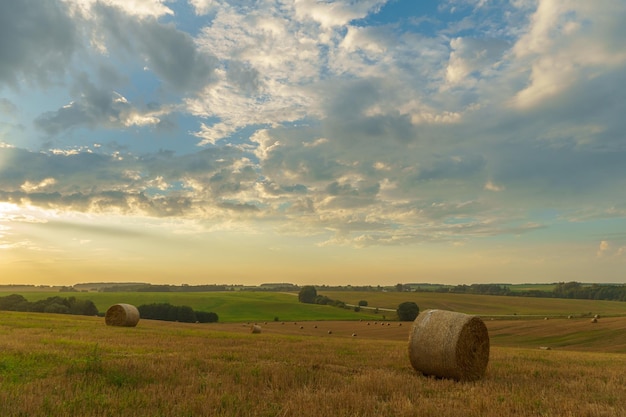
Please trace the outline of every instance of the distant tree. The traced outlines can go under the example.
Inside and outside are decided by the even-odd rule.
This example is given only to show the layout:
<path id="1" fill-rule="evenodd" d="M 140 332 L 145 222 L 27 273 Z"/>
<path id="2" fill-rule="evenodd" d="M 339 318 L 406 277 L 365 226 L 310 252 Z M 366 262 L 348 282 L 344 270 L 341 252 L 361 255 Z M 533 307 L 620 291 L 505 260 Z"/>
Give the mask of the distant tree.
<path id="1" fill-rule="evenodd" d="M 419 313 L 419 309 L 418 305 L 414 302 L 402 302 L 398 307 L 396 311 L 400 321 L 411 321 L 415 320 Z"/>
<path id="2" fill-rule="evenodd" d="M 54 302 L 43 307 L 43 312 L 46 313 L 67 314 L 69 313 L 69 308 L 65 305 Z"/>
<path id="3" fill-rule="evenodd" d="M 318 295 L 315 298 L 315 304 L 326 305 L 332 303 L 333 300 L 326 296 Z"/>
<path id="4" fill-rule="evenodd" d="M 358 306 L 359 306 L 363 307 L 368 306 L 368 302 L 365 300 L 361 300 L 358 302 Z"/>
<path id="5" fill-rule="evenodd" d="M 0 310 L 19 311 L 28 311 L 29 306 L 29 302 L 21 295 L 15 294 L 3 297 L 0 297 Z"/>
<path id="6" fill-rule="evenodd" d="M 300 291 L 298 295 L 298 298 L 300 302 L 305 303 L 315 303 L 317 296 L 317 292 L 314 286 L 304 286 Z"/>
<path id="7" fill-rule="evenodd" d="M 396 287 L 396 291 L 401 292 L 405 289 L 404 288 L 403 284 L 399 283 L 394 287 Z"/>

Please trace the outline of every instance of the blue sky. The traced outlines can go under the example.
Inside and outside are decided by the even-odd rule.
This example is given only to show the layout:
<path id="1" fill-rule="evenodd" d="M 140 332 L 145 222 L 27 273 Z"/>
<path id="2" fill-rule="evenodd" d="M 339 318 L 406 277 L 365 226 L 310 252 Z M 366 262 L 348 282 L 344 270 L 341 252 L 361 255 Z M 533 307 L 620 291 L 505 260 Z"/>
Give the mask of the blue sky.
<path id="1" fill-rule="evenodd" d="M 1 283 L 68 284 L 98 280 L 167 283 L 203 283 L 394 284 L 398 282 L 624 282 L 626 267 L 626 112 L 626 1 L 473 0 L 417 1 L 222 0 L 25 0 L 0 2 L 0 251 Z"/>

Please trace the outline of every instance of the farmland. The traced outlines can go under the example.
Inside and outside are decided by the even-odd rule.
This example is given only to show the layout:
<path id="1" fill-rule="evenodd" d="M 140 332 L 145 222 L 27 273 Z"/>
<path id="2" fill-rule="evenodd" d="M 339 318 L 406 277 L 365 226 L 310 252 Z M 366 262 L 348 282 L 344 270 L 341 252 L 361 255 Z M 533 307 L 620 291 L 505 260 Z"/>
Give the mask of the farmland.
<path id="1" fill-rule="evenodd" d="M 539 298 L 443 293 L 418 292 L 319 291 L 319 294 L 354 305 L 363 300 L 368 301 L 368 308 L 363 308 L 358 314 L 351 310 L 324 306 L 299 303 L 295 293 L 257 292 L 251 291 L 203 292 L 86 292 L 64 293 L 39 291 L 20 293 L 30 301 L 35 301 L 56 295 L 92 300 L 100 312 L 105 312 L 110 305 L 118 303 L 127 303 L 135 305 L 158 303 L 170 303 L 176 305 L 188 305 L 195 310 L 217 312 L 221 322 L 269 321 L 277 317 L 281 320 L 301 321 L 306 320 L 354 320 L 365 319 L 370 320 L 381 319 L 384 314 L 389 319 L 395 318 L 395 310 L 400 303 L 413 300 L 421 309 L 442 309 L 480 315 L 484 317 L 529 316 L 544 317 L 590 316 L 597 314 L 604 316 L 626 316 L 626 303 L 600 300 L 550 299 Z M 8 295 L 13 292 L 0 292 L 0 297 Z M 375 314 L 375 308 L 380 308 L 379 314 Z"/>
<path id="2" fill-rule="evenodd" d="M 35 313 L 0 312 L 0 416 L 198 416 L 489 416 L 626 416 L 626 316 L 626 303 L 522 298 L 520 304 L 511 306 L 518 298 L 448 294 L 431 299 L 415 293 L 420 308 L 445 308 L 474 313 L 484 311 L 495 316 L 518 313 L 518 317 L 486 319 L 492 346 L 486 378 L 469 384 L 419 376 L 409 365 L 406 338 L 411 324 L 382 320 L 382 314 L 298 303 L 293 294 L 257 293 L 153 294 L 125 294 L 78 293 L 62 295 L 84 297 L 93 300 L 101 311 L 114 302 L 170 302 L 218 312 L 220 323 L 194 324 L 141 320 L 136 328 L 105 327 L 103 318 Z M 415 294 L 385 294 L 380 295 L 343 292 L 335 297 L 347 302 L 367 299 L 370 306 L 391 307 Z M 598 323 L 591 323 L 588 317 L 537 319 L 542 314 L 589 314 L 601 314 Z M 251 334 L 248 321 L 261 324 L 262 334 Z M 50 297 L 50 293 L 27 294 L 27 299 Z M 243 313 L 236 314 L 236 299 Z M 316 316 L 325 308 L 326 317 Z"/>

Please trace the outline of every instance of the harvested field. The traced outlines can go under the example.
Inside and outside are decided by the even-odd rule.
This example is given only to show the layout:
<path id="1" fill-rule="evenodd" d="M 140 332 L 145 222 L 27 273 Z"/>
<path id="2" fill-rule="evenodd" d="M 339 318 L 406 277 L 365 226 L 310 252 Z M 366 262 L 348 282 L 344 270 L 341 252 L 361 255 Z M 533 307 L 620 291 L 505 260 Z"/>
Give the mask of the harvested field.
<path id="1" fill-rule="evenodd" d="M 263 334 L 312 336 L 317 337 L 354 337 L 351 335 L 356 333 L 358 338 L 385 340 L 408 340 L 408 336 L 411 322 L 394 322 L 388 321 L 384 322 L 364 321 L 305 321 L 303 322 L 264 322 L 256 322 L 261 326 Z M 253 322 L 245 323 L 221 323 L 203 324 L 203 326 L 208 326 L 211 330 L 232 332 L 239 333 L 250 333 L 250 326 L 256 324 Z M 328 333 L 331 330 L 332 334 Z"/>
<path id="2" fill-rule="evenodd" d="M 364 322 L 312 322 L 258 323 L 264 328 L 262 334 L 250 334 L 250 324 L 196 324 L 143 320 L 134 328 L 106 326 L 101 318 L 50 314 L 3 312 L 0 318 L 0 352 L 0 415 L 4 417 L 85 416 L 131 416 L 136 417 L 204 415 L 231 417 L 262 416 L 308 416 L 447 417 L 555 416 L 620 417 L 626 415 L 623 399 L 626 395 L 626 355 L 607 353 L 611 346 L 601 344 L 597 337 L 596 352 L 573 352 L 560 349 L 547 350 L 493 346 L 485 378 L 470 383 L 420 376 L 410 365 L 407 350 L 409 324 L 391 321 L 390 326 Z M 514 332 L 520 321 L 513 321 L 501 331 Z M 622 325 L 602 320 L 593 327 Z M 552 325 L 559 320 L 535 321 Z M 336 334 L 328 335 L 330 325 Z"/>
<path id="3" fill-rule="evenodd" d="M 599 320 L 594 325 L 586 318 L 539 320 L 485 320 L 492 345 L 499 346 L 537 349 L 541 346 L 549 346 L 554 349 L 581 351 L 598 351 L 618 353 L 626 353 L 626 317 L 613 317 Z M 265 334 L 309 336 L 324 338 L 352 338 L 353 332 L 360 339 L 399 341 L 408 341 L 412 322 L 383 321 L 314 321 L 292 322 L 275 322 L 258 322 Z M 211 330 L 239 333 L 250 333 L 250 327 L 254 322 L 247 323 L 223 323 L 201 324 Z M 193 323 L 188 326 L 198 326 Z"/>

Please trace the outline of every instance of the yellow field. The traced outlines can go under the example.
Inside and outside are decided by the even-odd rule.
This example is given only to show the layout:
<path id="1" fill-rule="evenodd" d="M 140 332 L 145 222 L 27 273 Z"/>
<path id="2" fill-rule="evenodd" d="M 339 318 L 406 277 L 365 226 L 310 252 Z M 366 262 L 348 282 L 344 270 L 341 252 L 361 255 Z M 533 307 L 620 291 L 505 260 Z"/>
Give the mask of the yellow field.
<path id="1" fill-rule="evenodd" d="M 588 320 L 573 322 L 563 320 L 487 321 L 493 344 L 485 378 L 474 383 L 461 383 L 420 376 L 412 369 L 408 360 L 408 324 L 363 322 L 276 322 L 262 323 L 262 334 L 252 334 L 247 323 L 187 324 L 142 320 L 136 328 L 106 327 L 103 318 L 2 312 L 0 318 L 0 416 L 369 416 L 494 416 L 626 416 L 626 355 L 610 353 L 598 343 L 594 352 L 571 351 L 556 347 L 552 350 L 509 347 L 506 333 L 526 332 L 525 337 L 554 333 L 556 328 L 588 324 Z M 602 318 L 593 331 L 599 331 L 603 325 L 618 332 L 623 323 Z M 541 331 L 532 327 L 544 325 Z"/>

